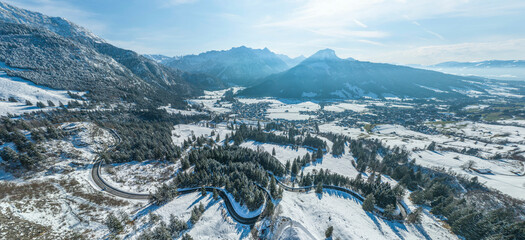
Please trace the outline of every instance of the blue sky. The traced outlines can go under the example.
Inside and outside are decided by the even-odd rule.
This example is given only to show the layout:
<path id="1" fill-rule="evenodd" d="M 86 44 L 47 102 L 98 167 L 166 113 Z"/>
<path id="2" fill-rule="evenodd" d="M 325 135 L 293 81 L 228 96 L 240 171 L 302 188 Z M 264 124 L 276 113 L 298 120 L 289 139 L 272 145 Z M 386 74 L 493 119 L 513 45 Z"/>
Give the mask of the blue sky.
<path id="1" fill-rule="evenodd" d="M 360 60 L 406 64 L 430 64 L 446 61 L 475 61 L 491 59 L 523 59 L 525 55 L 525 1 L 521 0 L 364 0 L 283 0 L 279 1 L 267 0 L 129 0 L 4 0 L 13 5 L 53 16 L 61 16 L 85 27 L 115 45 L 145 54 L 161 54 L 172 56 L 198 53 L 210 50 L 221 50 L 243 45 L 254 48 L 268 48 L 273 51 L 291 56 L 310 55 L 320 49 L 333 48 L 340 57 L 353 57 Z"/>

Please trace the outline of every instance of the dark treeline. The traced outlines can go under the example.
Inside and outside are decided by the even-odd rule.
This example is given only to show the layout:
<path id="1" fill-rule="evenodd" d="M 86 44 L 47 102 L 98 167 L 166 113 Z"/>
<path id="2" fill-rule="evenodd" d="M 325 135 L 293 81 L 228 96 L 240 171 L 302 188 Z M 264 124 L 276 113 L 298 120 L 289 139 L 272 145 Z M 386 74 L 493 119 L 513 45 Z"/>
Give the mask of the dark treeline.
<path id="1" fill-rule="evenodd" d="M 36 113 L 24 116 L 24 118 L 34 121 L 48 121 L 52 123 L 91 121 L 100 126 L 115 130 L 122 141 L 116 147 L 114 151 L 110 151 L 102 154 L 102 157 L 108 162 L 122 162 L 152 160 L 171 160 L 173 161 L 179 157 L 181 152 L 180 148 L 172 143 L 171 136 L 171 132 L 175 124 L 187 122 L 194 122 L 203 119 L 205 116 L 189 116 L 169 114 L 166 111 L 153 108 L 145 109 L 132 109 L 130 110 L 117 108 L 110 111 L 85 110 L 75 111 L 69 111 L 66 109 L 61 109 L 54 111 Z"/>
<path id="2" fill-rule="evenodd" d="M 14 170 L 21 166 L 32 171 L 38 169 L 45 158 L 44 154 L 46 150 L 36 145 L 44 140 L 61 139 L 65 137 L 69 134 L 60 128 L 58 128 L 47 121 L 28 121 L 20 119 L 14 120 L 7 117 L 2 117 L 0 121 L 0 145 L 11 142 L 14 144 L 16 151 L 10 147 L 4 147 L 0 152 L 0 156 L 3 160 L 8 170 Z M 22 131 L 28 131 L 27 137 Z"/>
<path id="3" fill-rule="evenodd" d="M 437 215 L 441 215 L 455 233 L 469 239 L 522 239 L 525 234 L 525 227 L 523 202 L 509 197 L 489 189 L 479 182 L 476 177 L 470 179 L 442 170 L 436 170 L 421 167 L 410 161 L 407 152 L 398 148 L 391 149 L 385 147 L 377 140 L 351 140 L 350 148 L 357 161 L 357 170 L 362 171 L 367 170 L 388 175 L 413 192 L 410 198 L 417 204 L 432 206 L 431 212 Z M 382 161 L 378 159 L 377 154 L 382 155 Z"/>
<path id="4" fill-rule="evenodd" d="M 326 149 L 326 142 L 314 136 L 307 134 L 303 137 L 299 131 L 294 128 L 290 128 L 287 132 L 287 136 L 282 135 L 278 135 L 274 133 L 268 132 L 263 131 L 260 125 L 257 127 L 248 126 L 245 124 L 241 124 L 237 129 L 235 133 L 234 132 L 230 138 L 237 146 L 246 140 L 253 140 L 258 142 L 267 143 L 272 143 L 284 145 L 305 146 L 314 149 Z"/>
<path id="5" fill-rule="evenodd" d="M 345 147 L 346 143 L 351 139 L 348 137 L 343 135 L 330 133 L 321 134 L 328 139 L 333 142 L 332 150 L 332 154 L 335 156 L 339 156 L 344 154 L 345 152 Z"/>
<path id="6" fill-rule="evenodd" d="M 194 165 L 192 173 L 180 172 L 175 178 L 168 187 L 161 187 L 155 195 L 159 196 L 168 195 L 159 192 L 170 192 L 170 189 L 194 187 L 206 186 L 223 187 L 234 197 L 235 201 L 245 205 L 250 210 L 254 210 L 260 207 L 264 202 L 264 190 L 260 189 L 256 184 L 264 187 L 268 187 L 274 198 L 280 198 L 281 191 L 276 187 L 275 181 L 271 181 L 266 171 L 271 171 L 281 177 L 284 173 L 284 169 L 277 159 L 265 152 L 258 152 L 248 149 L 235 146 L 220 146 L 215 148 L 206 148 L 192 151 L 189 155 L 188 160 L 190 164 Z M 160 203 L 165 202 L 164 200 L 154 199 L 155 202 Z"/>
<path id="7" fill-rule="evenodd" d="M 347 177 L 321 169 L 320 171 L 313 174 L 308 173 L 300 178 L 299 183 L 300 186 L 310 186 L 322 184 L 327 185 L 332 185 L 344 187 L 351 189 L 363 196 L 366 196 L 372 194 L 376 200 L 376 205 L 382 208 L 385 208 L 390 205 L 395 207 L 396 203 L 396 198 L 401 196 L 404 190 L 399 186 L 392 188 L 389 183 L 380 182 L 381 176 L 376 177 L 372 175 L 365 181 L 362 179 L 360 173 L 354 180 Z"/>
<path id="8" fill-rule="evenodd" d="M 115 123 L 111 124 L 111 128 L 115 130 L 122 140 L 116 147 L 114 151 L 109 151 L 101 155 L 109 162 L 122 162 L 152 160 L 150 159 L 174 161 L 181 155 L 181 149 L 173 144 L 171 138 L 171 132 L 173 129 L 173 124 L 168 122 L 157 122 L 139 121 L 141 122 Z"/>

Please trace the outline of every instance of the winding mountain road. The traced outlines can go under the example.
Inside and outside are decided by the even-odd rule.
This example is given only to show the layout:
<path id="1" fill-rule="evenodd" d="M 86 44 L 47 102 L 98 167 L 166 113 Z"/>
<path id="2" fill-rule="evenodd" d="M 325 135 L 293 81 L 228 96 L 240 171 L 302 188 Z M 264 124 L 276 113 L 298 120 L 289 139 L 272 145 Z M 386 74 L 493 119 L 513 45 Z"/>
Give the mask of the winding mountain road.
<path id="1" fill-rule="evenodd" d="M 91 176 L 95 184 L 104 191 L 115 196 L 127 199 L 140 200 L 151 200 L 151 194 L 147 194 L 135 193 L 124 191 L 112 186 L 102 179 L 101 174 L 101 168 L 102 160 L 98 157 L 97 157 L 92 167 Z M 233 205 L 230 200 L 225 190 L 220 188 L 212 187 L 205 187 L 205 191 L 211 192 L 215 189 L 217 190 L 219 195 L 223 200 L 228 211 L 231 217 L 236 221 L 242 224 L 251 225 L 255 224 L 259 220 L 261 215 L 265 209 L 259 214 L 255 216 L 251 217 L 245 217 L 238 213 Z M 200 191 L 202 187 L 197 187 L 193 188 L 178 189 L 178 193 L 182 195 Z M 107 152 L 115 148 L 121 140 L 120 136 L 112 129 L 108 129 L 115 137 L 118 141 L 118 143 L 112 146 L 108 147 Z M 272 199 L 270 194 L 269 194 L 268 190 L 257 184 L 255 184 L 265 192 L 265 208 L 267 201 Z"/>
<path id="2" fill-rule="evenodd" d="M 101 172 L 100 168 L 103 160 L 97 157 L 92 167 L 91 176 L 95 184 L 103 190 L 115 196 L 128 199 L 139 200 L 151 200 L 152 194 L 135 193 L 124 191 L 114 187 L 107 183 L 101 176 Z M 213 187 L 204 187 L 206 191 L 211 192 L 215 189 L 223 200 L 230 215 L 234 220 L 242 224 L 253 225 L 259 220 L 262 214 L 266 209 L 257 215 L 252 217 L 245 217 L 238 213 L 232 204 L 228 195 L 224 189 Z M 294 192 L 306 192 L 315 188 L 315 186 L 297 187 L 292 187 L 288 186 L 282 182 L 270 172 L 268 172 L 270 176 L 274 178 L 277 182 L 284 190 Z M 323 189 L 329 189 L 343 192 L 352 196 L 361 201 L 365 199 L 359 194 L 349 189 L 342 187 L 330 185 L 323 185 Z M 182 195 L 197 192 L 201 190 L 201 187 L 196 187 L 194 188 L 178 189 L 178 193 Z M 265 192 L 265 207 L 267 207 L 267 201 L 273 201 L 268 190 L 258 184 L 255 184 Z M 120 136 L 112 129 L 108 129 L 115 137 L 118 141 L 118 143 L 110 147 L 105 151 L 109 151 L 115 148 L 121 140 Z M 404 206 L 398 202 L 397 205 L 400 210 L 400 214 L 404 217 L 406 217 L 407 212 Z M 382 212 L 379 208 L 375 207 L 377 211 Z"/>

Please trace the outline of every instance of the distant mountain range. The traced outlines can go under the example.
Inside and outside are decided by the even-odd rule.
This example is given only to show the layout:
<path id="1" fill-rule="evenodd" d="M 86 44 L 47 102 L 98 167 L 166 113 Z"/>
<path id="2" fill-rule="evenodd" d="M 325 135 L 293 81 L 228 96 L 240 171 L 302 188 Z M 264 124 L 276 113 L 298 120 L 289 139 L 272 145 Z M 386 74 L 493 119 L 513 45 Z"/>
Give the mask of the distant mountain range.
<path id="1" fill-rule="evenodd" d="M 129 50 L 122 49 L 107 43 L 87 30 L 60 17 L 49 17 L 42 14 L 25 10 L 0 2 L 0 61 L 11 68 L 0 69 L 10 75 L 24 78 L 38 84 L 58 89 L 88 91 L 88 97 L 94 100 L 115 101 L 123 100 L 136 103 L 148 103 L 183 105 L 184 98 L 197 95 L 202 93 L 199 83 L 206 82 L 206 79 L 169 68 Z M 184 78 L 192 78 L 191 83 Z M 19 71 L 12 68 L 24 69 Z"/>
<path id="2" fill-rule="evenodd" d="M 491 80 L 473 77 L 451 75 L 439 72 L 396 65 L 358 61 L 352 58 L 342 59 L 336 56 L 335 51 L 328 49 L 322 50 L 306 59 L 302 56 L 293 58 L 264 49 L 254 49 L 243 46 L 221 51 L 211 51 L 199 54 L 179 57 L 169 57 L 161 55 L 140 55 L 132 51 L 113 46 L 87 30 L 62 18 L 46 16 L 42 14 L 21 9 L 0 2 L 0 71 L 5 71 L 8 75 L 24 78 L 37 84 L 57 89 L 85 91 L 91 100 L 115 102 L 120 101 L 142 104 L 160 104 L 185 105 L 184 100 L 201 94 L 206 90 L 223 89 L 230 86 L 244 86 L 249 87 L 239 93 L 244 96 L 261 97 L 265 96 L 291 98 L 338 98 L 342 99 L 368 97 L 433 98 L 454 98 L 487 93 L 490 84 L 494 84 Z M 450 66 L 491 66 L 499 69 L 503 66 L 522 66 L 524 61 L 489 61 L 477 63 L 464 63 L 450 62 L 437 65 L 432 68 L 440 69 Z M 519 86 L 508 89 L 524 90 Z"/>
<path id="3" fill-rule="evenodd" d="M 148 57 L 169 67 L 192 73 L 201 74 L 219 79 L 225 84 L 229 86 L 248 86 L 258 80 L 272 74 L 284 71 L 298 64 L 304 57 L 291 58 L 285 55 L 272 53 L 268 48 L 260 49 L 254 49 L 243 46 L 239 47 L 235 47 L 229 50 L 217 51 L 210 51 L 196 55 L 188 55 L 180 57 L 174 57 L 170 58 L 162 55 L 149 55 Z"/>
<path id="4" fill-rule="evenodd" d="M 438 71 L 446 73 L 467 76 L 477 76 L 502 80 L 516 80 L 525 81 L 525 60 L 486 60 L 488 61 L 470 62 L 454 62 L 456 61 L 445 62 L 433 65 L 408 65 L 413 67 Z"/>
<path id="5" fill-rule="evenodd" d="M 365 62 L 351 59 L 342 59 L 336 56 L 335 52 L 329 49 L 319 51 L 296 66 L 286 71 L 268 76 L 259 84 L 239 92 L 240 96 L 256 97 L 311 98 L 336 98 L 343 99 L 367 97 L 378 98 L 388 97 L 411 98 L 458 98 L 470 95 L 487 93 L 489 80 L 478 78 L 452 75 L 439 72 L 389 64 Z"/>
<path id="6" fill-rule="evenodd" d="M 470 62 L 462 62 L 450 61 L 428 66 L 429 67 L 433 67 L 456 68 L 525 68 L 525 60 L 486 60 L 488 61 Z"/>

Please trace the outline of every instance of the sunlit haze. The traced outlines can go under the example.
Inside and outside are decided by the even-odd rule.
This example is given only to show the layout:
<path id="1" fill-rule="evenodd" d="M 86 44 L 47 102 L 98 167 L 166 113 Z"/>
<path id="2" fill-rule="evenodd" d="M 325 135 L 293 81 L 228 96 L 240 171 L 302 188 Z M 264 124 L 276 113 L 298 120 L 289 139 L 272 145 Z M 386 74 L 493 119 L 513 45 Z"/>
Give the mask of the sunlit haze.
<path id="1" fill-rule="evenodd" d="M 361 60 L 407 64 L 432 64 L 445 61 L 477 61 L 493 59 L 522 59 L 525 54 L 525 1 L 515 0 L 498 1 L 486 0 L 471 1 L 465 0 L 446 0 L 442 1 L 412 0 L 329 1 L 325 0 L 249 1 L 151 0 L 110 1 L 104 0 L 7 0 L 10 4 L 49 15 L 64 17 L 90 30 L 115 45 L 145 54 L 160 54 L 175 56 L 198 53 L 211 50 L 222 50 L 243 45 L 254 48 L 265 48 L 294 57 L 301 55 L 308 56 L 320 49 L 329 48 L 334 49 L 340 57 L 351 57 Z"/>

